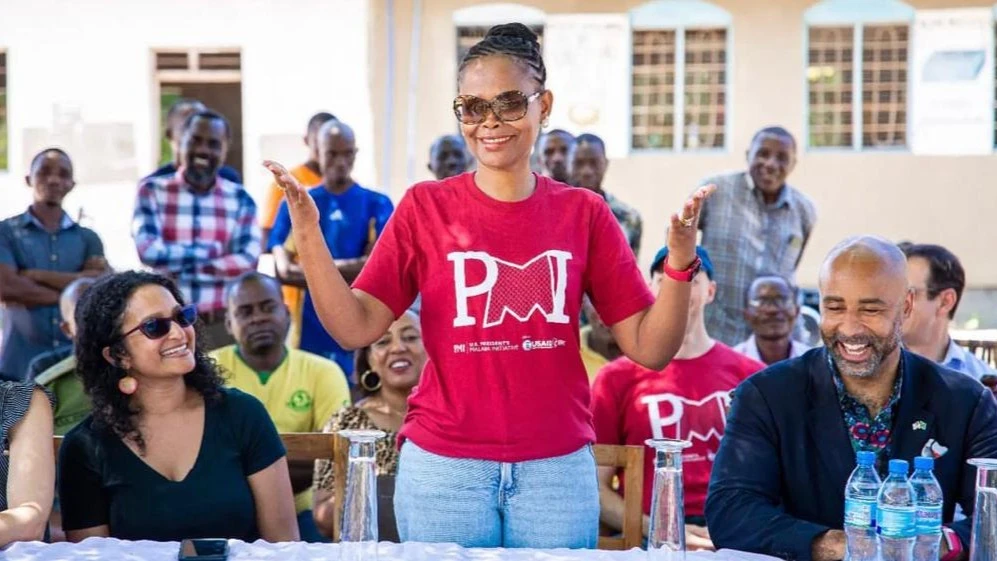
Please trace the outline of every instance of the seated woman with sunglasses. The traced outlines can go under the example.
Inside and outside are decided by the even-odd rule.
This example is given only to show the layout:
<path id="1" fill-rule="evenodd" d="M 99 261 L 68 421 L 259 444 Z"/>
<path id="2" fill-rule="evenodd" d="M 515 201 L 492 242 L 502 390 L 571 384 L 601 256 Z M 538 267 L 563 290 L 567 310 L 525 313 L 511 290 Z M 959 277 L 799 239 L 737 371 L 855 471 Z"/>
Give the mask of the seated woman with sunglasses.
<path id="1" fill-rule="evenodd" d="M 181 293 L 170 279 L 149 273 L 125 272 L 100 279 L 85 295 L 76 310 L 77 333 L 76 356 L 85 391 L 93 400 L 93 413 L 67 434 L 59 456 L 59 487 L 63 525 L 68 541 L 75 542 L 92 536 L 172 541 L 188 538 L 230 538 L 243 540 L 290 541 L 299 539 L 285 450 L 269 416 L 260 401 L 237 390 L 225 388 L 215 366 L 197 345 L 196 308 L 185 304 Z"/>
<path id="2" fill-rule="evenodd" d="M 696 220 L 710 188 L 699 189 L 671 219 L 667 276 L 656 299 L 649 291 L 635 258 L 608 205 L 598 195 L 538 176 L 530 172 L 530 155 L 542 123 L 547 123 L 554 97 L 545 87 L 546 74 L 537 37 L 522 23 L 496 26 L 462 58 L 458 74 L 458 94 L 453 107 L 468 147 L 478 162 L 478 171 L 413 186 L 405 194 L 351 290 L 338 271 L 319 230 L 317 208 L 304 189 L 278 163 L 265 162 L 286 193 L 296 245 L 318 315 L 331 335 L 348 349 L 373 343 L 422 294 L 422 324 L 429 359 L 400 431 L 401 448 L 394 500 L 399 533 L 402 541 L 449 542 L 478 547 L 595 547 L 598 533 L 599 497 L 595 463 L 590 447 L 595 437 L 589 412 L 589 384 L 579 351 L 578 318 L 583 293 L 588 295 L 625 354 L 646 367 L 659 370 L 682 345 L 692 279 L 696 272 Z"/>
<path id="3" fill-rule="evenodd" d="M 355 352 L 355 372 L 358 373 L 360 396 L 354 405 L 344 408 L 331 418 L 323 428 L 323 432 L 336 433 L 342 430 L 382 430 L 387 435 L 376 442 L 376 472 L 378 476 L 395 476 L 398 465 L 397 435 L 408 408 L 408 397 L 418 383 L 427 358 L 422 339 L 418 314 L 409 310 L 392 324 L 386 333 L 371 345 Z M 315 461 L 314 482 L 314 517 L 320 531 L 327 536 L 332 537 L 336 506 L 334 493 L 335 487 L 334 470 L 331 460 Z M 379 507 L 379 540 L 397 542 L 398 538 L 393 508 Z M 382 483 L 394 483 L 381 477 L 378 490 L 379 497 L 392 496 Z"/>

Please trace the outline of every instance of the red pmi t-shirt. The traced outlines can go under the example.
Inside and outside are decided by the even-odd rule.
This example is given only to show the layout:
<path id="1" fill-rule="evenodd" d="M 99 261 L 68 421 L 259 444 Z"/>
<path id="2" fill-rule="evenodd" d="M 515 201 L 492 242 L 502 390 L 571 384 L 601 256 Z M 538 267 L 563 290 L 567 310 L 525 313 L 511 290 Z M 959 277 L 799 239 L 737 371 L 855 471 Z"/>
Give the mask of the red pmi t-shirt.
<path id="1" fill-rule="evenodd" d="M 643 445 L 649 438 L 665 438 L 691 441 L 692 445 L 683 453 L 683 476 L 686 516 L 703 516 L 713 461 L 723 435 L 731 393 L 741 381 L 764 368 L 763 364 L 740 354 L 717 341 L 712 348 L 701 356 L 693 359 L 673 359 L 661 373 L 646 369 L 624 357 L 616 360 L 601 369 L 592 386 L 592 410 L 598 444 Z M 652 449 L 645 448 L 643 506 L 645 514 L 649 514 L 653 487 L 654 454 Z"/>
<path id="2" fill-rule="evenodd" d="M 353 287 L 376 297 L 399 317 L 421 293 L 421 322 L 428 360 L 419 384 L 409 397 L 409 411 L 399 435 L 438 455 L 508 462 L 547 458 L 571 453 L 594 440 L 589 403 L 589 386 L 579 349 L 578 316 L 583 293 L 588 293 L 600 316 L 609 326 L 649 307 L 654 301 L 637 266 L 636 260 L 607 204 L 597 194 L 538 177 L 535 192 L 526 200 L 510 203 L 492 199 L 475 186 L 472 172 L 443 180 L 416 184 L 404 195 Z"/>

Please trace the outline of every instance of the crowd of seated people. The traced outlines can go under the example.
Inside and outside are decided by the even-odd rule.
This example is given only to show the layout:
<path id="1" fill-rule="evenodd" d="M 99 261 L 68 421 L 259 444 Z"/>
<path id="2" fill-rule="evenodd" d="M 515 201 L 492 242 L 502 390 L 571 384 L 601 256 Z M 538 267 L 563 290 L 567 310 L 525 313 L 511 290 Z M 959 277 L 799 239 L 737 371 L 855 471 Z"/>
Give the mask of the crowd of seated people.
<path id="1" fill-rule="evenodd" d="M 61 204 L 75 184 L 70 154 L 52 147 L 35 155 L 26 181 L 34 196 L 29 210 L 0 222 L 0 294 L 6 321 L 0 358 L 0 546 L 26 540 L 78 541 L 91 537 L 171 541 L 202 537 L 321 542 L 333 537 L 337 483 L 332 459 L 289 463 L 280 434 L 375 429 L 387 433 L 377 444 L 381 538 L 492 547 L 595 547 L 598 532 L 623 529 L 623 470 L 594 466 L 592 444 L 643 446 L 648 437 L 690 440 L 684 474 L 687 545 L 693 549 L 732 548 L 797 559 L 832 560 L 843 556 L 843 486 L 858 451 L 875 451 L 880 472 L 890 458 L 910 459 L 943 442 L 947 452 L 935 465 L 945 493 L 946 554 L 968 546 L 970 521 L 956 520 L 955 510 L 972 515 L 970 457 L 997 457 L 997 400 L 981 383 L 997 372 L 949 337 L 949 326 L 962 299 L 967 277 L 956 255 L 941 246 L 849 238 L 830 251 L 820 270 L 821 346 L 814 348 L 792 338 L 801 307 L 795 273 L 818 216 L 812 201 L 787 181 L 797 162 L 797 140 L 783 127 L 766 127 L 752 136 L 744 171 L 709 178 L 663 226 L 668 238 L 646 272 L 637 268 L 644 219 L 605 186 L 609 164 L 602 138 L 544 129 L 553 102 L 537 37 L 523 25 L 494 27 L 461 61 L 454 111 L 462 134 L 441 136 L 431 147 L 427 167 L 434 179 L 412 186 L 398 203 L 352 179 L 356 134 L 341 118 L 319 111 L 306 123 L 306 161 L 290 170 L 268 161 L 274 180 L 260 209 L 226 161 L 232 131 L 225 116 L 192 99 L 181 100 L 168 112 L 166 132 L 174 157 L 137 184 L 132 235 L 145 270 L 112 272 L 97 234 L 71 220 Z M 651 500 L 653 455 L 646 452 L 642 476 L 645 537 Z M 263 251 L 275 255 L 275 276 L 256 270 Z M 547 220 L 565 208 L 573 209 L 571 221 Z M 877 427 L 877 439 L 854 427 Z M 54 455 L 53 436 L 65 437 Z M 542 173 L 530 172 L 533 155 Z"/>

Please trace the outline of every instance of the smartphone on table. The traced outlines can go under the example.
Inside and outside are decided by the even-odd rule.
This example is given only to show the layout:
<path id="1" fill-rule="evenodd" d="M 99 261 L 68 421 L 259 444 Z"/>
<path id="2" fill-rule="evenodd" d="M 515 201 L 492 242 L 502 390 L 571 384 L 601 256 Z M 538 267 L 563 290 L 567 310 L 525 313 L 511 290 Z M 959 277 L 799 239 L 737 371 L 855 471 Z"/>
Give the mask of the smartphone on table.
<path id="1" fill-rule="evenodd" d="M 226 561 L 228 557 L 228 541 L 224 539 L 186 539 L 181 542 L 180 548 L 178 556 L 178 561 Z"/>

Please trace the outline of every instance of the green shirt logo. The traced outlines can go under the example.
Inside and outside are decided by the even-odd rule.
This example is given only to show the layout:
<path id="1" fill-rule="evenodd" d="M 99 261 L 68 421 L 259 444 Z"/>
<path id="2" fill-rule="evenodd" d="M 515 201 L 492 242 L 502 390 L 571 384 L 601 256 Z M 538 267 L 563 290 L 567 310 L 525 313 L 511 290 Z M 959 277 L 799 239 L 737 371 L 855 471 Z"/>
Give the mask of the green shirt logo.
<path id="1" fill-rule="evenodd" d="M 296 390 L 291 396 L 287 406 L 291 409 L 297 412 L 306 412 L 311 409 L 313 401 L 309 393 L 304 390 Z"/>

